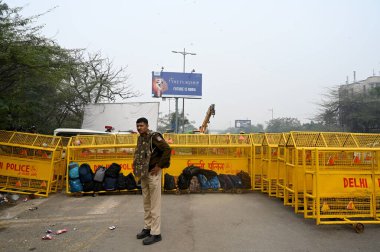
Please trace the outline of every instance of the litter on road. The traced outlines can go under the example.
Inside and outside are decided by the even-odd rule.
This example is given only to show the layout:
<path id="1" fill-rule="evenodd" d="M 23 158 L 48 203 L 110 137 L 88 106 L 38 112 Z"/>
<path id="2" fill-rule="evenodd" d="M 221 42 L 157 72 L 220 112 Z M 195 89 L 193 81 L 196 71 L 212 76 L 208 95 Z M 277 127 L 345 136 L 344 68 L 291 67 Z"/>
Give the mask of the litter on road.
<path id="1" fill-rule="evenodd" d="M 62 230 L 58 230 L 58 231 L 54 233 L 57 235 L 64 233 L 65 233 L 69 230 L 65 229 L 60 229 Z"/>
<path id="2" fill-rule="evenodd" d="M 53 238 L 53 236 L 49 234 L 48 234 L 44 236 L 43 235 L 42 240 L 52 240 Z"/>

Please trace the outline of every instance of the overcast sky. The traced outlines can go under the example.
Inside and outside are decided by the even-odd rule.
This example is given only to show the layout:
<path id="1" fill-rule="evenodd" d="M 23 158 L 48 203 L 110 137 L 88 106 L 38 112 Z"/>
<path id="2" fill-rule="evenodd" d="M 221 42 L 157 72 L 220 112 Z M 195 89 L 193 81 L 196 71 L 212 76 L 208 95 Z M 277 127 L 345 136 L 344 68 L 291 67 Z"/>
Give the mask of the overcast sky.
<path id="1" fill-rule="evenodd" d="M 193 69 L 203 74 L 203 99 L 185 100 L 185 112 L 191 120 L 196 120 L 196 126 L 200 125 L 210 104 L 215 104 L 216 114 L 210 123 L 210 129 L 221 129 L 233 126 L 236 119 L 249 119 L 255 124 L 270 121 L 273 107 L 273 117 L 295 117 L 307 123 L 317 112 L 321 96 L 329 88 L 345 83 L 347 75 L 352 82 L 354 70 L 359 81 L 380 72 L 380 0 L 337 1 L 333 0 L 302 1 L 246 0 L 223 1 L 199 0 L 144 1 L 56 0 L 9 0 L 5 0 L 11 7 L 24 6 L 22 14 L 26 16 L 44 12 L 56 6 L 58 7 L 38 20 L 38 24 L 45 24 L 43 35 L 53 39 L 66 48 L 85 48 L 90 52 L 101 51 L 103 55 L 113 60 L 116 66 L 128 66 L 129 83 L 144 95 L 131 101 L 159 101 L 159 98 L 151 98 L 151 71 L 160 71 L 162 65 L 168 72 L 183 72 L 183 57 L 170 51 L 185 49 L 198 55 L 186 57 L 186 69 L 188 73 Z M 169 109 L 169 101 L 160 103 L 160 112 L 167 113 Z M 174 99 L 170 104 L 170 110 L 174 112 Z"/>

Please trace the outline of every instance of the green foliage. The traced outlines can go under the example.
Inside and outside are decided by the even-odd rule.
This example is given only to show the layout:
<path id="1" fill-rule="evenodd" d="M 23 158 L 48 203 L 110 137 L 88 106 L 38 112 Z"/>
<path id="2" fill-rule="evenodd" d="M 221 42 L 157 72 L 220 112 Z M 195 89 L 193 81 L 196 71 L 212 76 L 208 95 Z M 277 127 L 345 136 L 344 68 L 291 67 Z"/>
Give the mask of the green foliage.
<path id="1" fill-rule="evenodd" d="M 246 127 L 240 128 L 230 127 L 223 131 L 223 133 L 226 133 L 237 134 L 242 132 L 247 133 L 255 133 L 264 132 L 264 126 L 262 124 L 259 124 L 255 125 L 251 125 L 250 127 Z"/>
<path id="2" fill-rule="evenodd" d="M 341 92 L 339 103 L 339 114 L 340 122 L 344 128 L 348 131 L 355 132 L 380 132 L 380 87 L 375 87 L 367 93 L 356 93 L 350 95 L 346 93 Z"/>
<path id="3" fill-rule="evenodd" d="M 158 131 L 164 133 L 170 131 L 168 132 L 174 131 L 175 127 L 175 112 L 171 112 L 173 113 L 163 115 L 159 117 L 158 124 Z M 185 116 L 184 120 L 183 121 L 183 116 L 180 112 L 179 115 L 178 121 L 179 127 L 178 127 L 180 134 L 183 130 L 184 133 L 192 132 L 197 129 L 194 125 L 195 121 L 191 121 Z"/>
<path id="4" fill-rule="evenodd" d="M 338 87 L 330 90 L 325 96 L 325 98 L 320 105 L 320 111 L 316 118 L 317 122 L 332 131 L 364 132 L 380 132 L 380 87 L 376 87 L 369 90 L 369 92 L 349 93 L 347 89 L 343 88 L 339 89 Z"/>
<path id="5" fill-rule="evenodd" d="M 33 26 L 33 24 L 41 15 L 25 18 L 20 15 L 21 8 L 11 8 L 0 0 L 0 117 L 4 119 L 0 121 L 0 129 L 27 129 L 34 125 L 42 133 L 51 133 L 56 127 L 80 127 L 82 122 L 84 106 L 89 103 L 114 102 L 116 98 L 125 99 L 140 95 L 127 84 L 127 76 L 125 72 L 125 68 L 115 69 L 111 61 L 102 57 L 101 53 L 89 54 L 85 55 L 83 50 L 76 49 L 70 50 L 60 47 L 56 42 L 41 35 L 41 26 Z"/>
<path id="6" fill-rule="evenodd" d="M 324 124 L 320 122 L 316 122 L 312 121 L 311 122 L 302 124 L 300 130 L 303 131 L 307 131 L 326 132 L 336 132 L 341 131 L 340 127 L 336 125 L 330 124 Z"/>
<path id="7" fill-rule="evenodd" d="M 301 129 L 301 125 L 300 121 L 296 118 L 287 118 L 283 117 L 285 118 L 276 118 L 269 121 L 266 130 L 268 132 L 274 132 L 272 133 L 283 132 L 296 131 Z"/>
<path id="8" fill-rule="evenodd" d="M 10 8 L 4 3 L 0 2 L 0 116 L 7 119 L 0 121 L 0 129 L 24 128 L 25 129 L 35 124 L 39 124 L 39 128 L 43 131 L 49 130 L 47 126 L 54 122 L 55 102 L 58 95 L 56 90 L 56 86 L 58 82 L 67 76 L 68 70 L 68 59 L 70 55 L 69 51 L 61 48 L 54 42 L 39 35 L 38 33 L 41 27 L 32 27 L 31 25 L 38 16 L 27 18 L 23 18 L 17 13 L 22 9 L 18 8 Z"/>
<path id="9" fill-rule="evenodd" d="M 72 56 L 68 77 L 61 81 L 58 89 L 63 102 L 59 112 L 56 117 L 60 127 L 74 127 L 67 123 L 75 123 L 79 128 L 83 118 L 83 113 L 85 105 L 92 103 L 115 102 L 118 98 L 122 100 L 141 95 L 132 89 L 127 83 L 128 77 L 126 73 L 126 68 L 115 69 L 112 62 L 107 58 L 103 58 L 100 52 L 92 54 L 90 53 L 85 54 L 83 51 L 77 50 L 71 54 Z"/>
<path id="10" fill-rule="evenodd" d="M 338 87 L 334 87 L 336 88 L 328 89 L 326 94 L 323 95 L 322 103 L 318 104 L 320 108 L 318 114 L 315 119 L 319 124 L 324 126 L 328 128 L 334 128 L 339 129 L 339 96 Z"/>

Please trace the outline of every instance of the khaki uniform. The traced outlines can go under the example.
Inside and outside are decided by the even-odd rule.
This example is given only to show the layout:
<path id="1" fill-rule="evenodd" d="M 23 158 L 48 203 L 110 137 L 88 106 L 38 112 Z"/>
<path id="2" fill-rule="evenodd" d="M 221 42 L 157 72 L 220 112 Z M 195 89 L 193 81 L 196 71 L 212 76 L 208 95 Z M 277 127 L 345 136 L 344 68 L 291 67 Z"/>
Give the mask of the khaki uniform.
<path id="1" fill-rule="evenodd" d="M 143 199 L 144 209 L 144 229 L 151 229 L 150 235 L 157 235 L 161 234 L 160 226 L 161 222 L 160 214 L 161 212 L 161 183 L 162 173 L 161 169 L 156 176 L 149 173 L 141 177 L 141 183 Z M 154 134 L 152 138 L 152 146 L 154 151 L 151 155 L 149 165 L 149 172 L 157 165 L 161 168 L 165 168 L 169 167 L 170 163 L 170 158 L 171 150 L 169 146 L 160 134 Z"/>

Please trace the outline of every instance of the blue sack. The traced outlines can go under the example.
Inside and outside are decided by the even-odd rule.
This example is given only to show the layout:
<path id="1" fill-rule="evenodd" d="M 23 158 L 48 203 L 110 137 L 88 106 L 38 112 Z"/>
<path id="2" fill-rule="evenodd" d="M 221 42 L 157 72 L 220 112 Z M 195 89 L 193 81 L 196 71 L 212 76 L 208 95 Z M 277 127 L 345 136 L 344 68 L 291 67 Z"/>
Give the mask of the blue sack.
<path id="1" fill-rule="evenodd" d="M 83 191 L 83 188 L 81 183 L 79 179 L 73 179 L 69 181 L 70 187 L 70 192 L 79 192 Z"/>
<path id="2" fill-rule="evenodd" d="M 209 188 L 212 189 L 216 190 L 220 188 L 220 184 L 219 180 L 217 176 L 215 176 L 208 181 L 209 183 Z"/>
<path id="3" fill-rule="evenodd" d="M 78 163 L 74 162 L 71 162 L 69 165 L 69 178 L 72 179 L 78 179 L 79 177 L 79 167 Z"/>
<path id="4" fill-rule="evenodd" d="M 210 187 L 209 181 L 207 181 L 207 179 L 204 175 L 200 174 L 199 173 L 198 178 L 199 182 L 201 186 L 201 189 L 204 190 L 209 189 Z"/>

